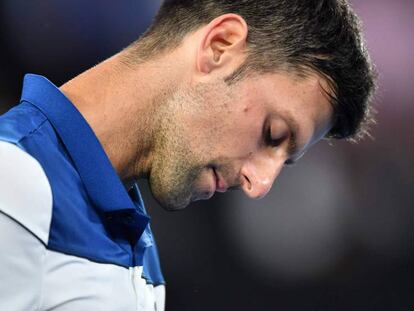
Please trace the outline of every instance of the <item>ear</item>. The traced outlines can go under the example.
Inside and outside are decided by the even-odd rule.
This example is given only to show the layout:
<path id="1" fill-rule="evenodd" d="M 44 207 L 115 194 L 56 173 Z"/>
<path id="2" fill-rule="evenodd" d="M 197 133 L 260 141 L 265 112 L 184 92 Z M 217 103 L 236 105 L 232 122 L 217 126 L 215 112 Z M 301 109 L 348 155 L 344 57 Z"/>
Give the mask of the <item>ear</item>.
<path id="1" fill-rule="evenodd" d="M 244 61 L 248 28 L 246 22 L 241 16 L 234 14 L 226 14 L 218 17 L 211 21 L 208 25 L 203 28 L 200 43 L 198 47 L 196 60 L 197 69 L 200 73 L 207 74 L 213 71 L 221 71 L 225 75 L 231 74 Z"/>

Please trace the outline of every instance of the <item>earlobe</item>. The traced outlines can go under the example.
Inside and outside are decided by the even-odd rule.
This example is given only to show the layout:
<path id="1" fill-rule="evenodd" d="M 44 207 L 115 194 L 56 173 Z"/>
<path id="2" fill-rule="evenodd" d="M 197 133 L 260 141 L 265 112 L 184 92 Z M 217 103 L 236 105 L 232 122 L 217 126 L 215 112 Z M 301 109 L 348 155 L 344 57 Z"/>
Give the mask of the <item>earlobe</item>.
<path id="1" fill-rule="evenodd" d="M 197 56 L 197 67 L 200 72 L 204 73 L 208 73 L 218 69 L 225 69 L 228 67 L 238 66 L 244 56 L 247 34 L 248 31 L 246 22 L 244 20 L 241 16 L 234 14 L 226 14 L 216 18 L 203 28 L 202 39 L 199 46 Z"/>

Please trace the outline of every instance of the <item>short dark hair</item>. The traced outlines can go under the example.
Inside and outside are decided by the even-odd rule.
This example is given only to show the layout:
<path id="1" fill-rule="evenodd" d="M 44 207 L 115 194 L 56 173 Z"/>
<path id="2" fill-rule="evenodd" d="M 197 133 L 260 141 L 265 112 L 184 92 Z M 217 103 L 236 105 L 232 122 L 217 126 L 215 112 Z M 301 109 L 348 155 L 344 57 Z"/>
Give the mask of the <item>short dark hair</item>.
<path id="1" fill-rule="evenodd" d="M 363 40 L 360 21 L 346 0 L 176 0 L 165 0 L 152 25 L 136 45 L 136 50 L 150 57 L 159 53 L 179 46 L 185 35 L 208 23 L 213 19 L 223 14 L 234 13 L 244 18 L 248 26 L 247 51 L 246 61 L 228 80 L 238 79 L 249 73 L 265 73 L 280 70 L 292 71 L 302 76 L 310 72 L 315 72 L 325 77 L 330 87 L 330 97 L 334 110 L 334 124 L 327 137 L 356 140 L 367 134 L 369 125 L 373 120 L 370 104 L 375 88 L 375 73 Z"/>

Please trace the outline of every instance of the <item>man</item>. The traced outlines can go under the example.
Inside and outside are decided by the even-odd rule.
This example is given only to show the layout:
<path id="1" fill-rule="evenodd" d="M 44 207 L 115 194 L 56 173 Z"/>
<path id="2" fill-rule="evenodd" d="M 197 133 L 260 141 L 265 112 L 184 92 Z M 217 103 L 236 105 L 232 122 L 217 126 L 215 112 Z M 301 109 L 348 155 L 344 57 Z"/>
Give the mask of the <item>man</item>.
<path id="1" fill-rule="evenodd" d="M 241 188 L 249 198 L 261 198 L 267 193 L 283 166 L 295 162 L 314 144 L 323 138 L 360 138 L 369 120 L 369 103 L 374 87 L 372 68 L 362 40 L 358 20 L 344 0 L 285 1 L 255 0 L 236 1 L 218 0 L 171 0 L 164 3 L 152 26 L 142 38 L 121 52 L 58 88 L 45 78 L 33 74 L 25 77 L 21 103 L 0 118 L 0 211 L 0 244 L 2 251 L 0 258 L 0 310 L 164 310 L 164 282 L 159 266 L 157 251 L 136 182 L 137 178 L 147 178 L 155 199 L 168 210 L 182 209 L 193 201 L 210 198 L 216 191 L 223 192 L 231 188 Z"/>

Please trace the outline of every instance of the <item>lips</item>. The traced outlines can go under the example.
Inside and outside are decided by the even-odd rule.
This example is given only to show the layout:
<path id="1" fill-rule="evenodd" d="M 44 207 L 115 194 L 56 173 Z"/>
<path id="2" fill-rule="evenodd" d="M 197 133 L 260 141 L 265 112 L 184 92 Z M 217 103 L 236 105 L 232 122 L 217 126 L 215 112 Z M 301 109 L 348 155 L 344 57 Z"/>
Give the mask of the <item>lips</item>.
<path id="1" fill-rule="evenodd" d="M 215 175 L 216 187 L 216 191 L 219 192 L 226 192 L 228 187 L 227 186 L 225 182 L 218 172 L 217 173 L 216 169 L 213 169 L 214 175 Z"/>

